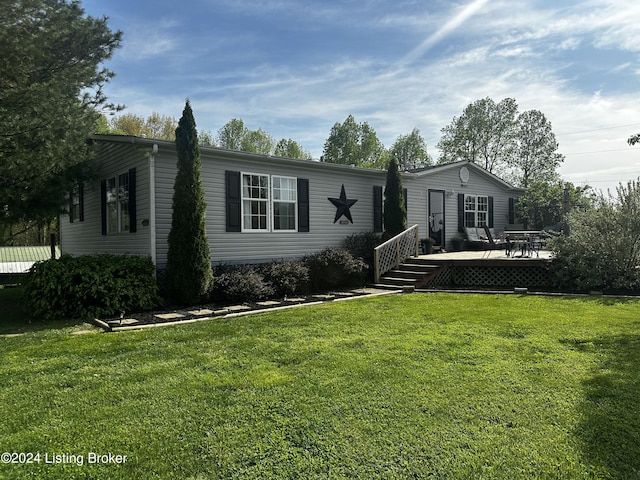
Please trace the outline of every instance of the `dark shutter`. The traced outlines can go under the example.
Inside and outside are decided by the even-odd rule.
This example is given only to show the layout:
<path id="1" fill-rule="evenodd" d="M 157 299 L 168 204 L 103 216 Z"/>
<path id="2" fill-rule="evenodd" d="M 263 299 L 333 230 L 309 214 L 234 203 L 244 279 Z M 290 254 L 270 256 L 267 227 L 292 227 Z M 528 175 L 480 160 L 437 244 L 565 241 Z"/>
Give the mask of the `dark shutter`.
<path id="1" fill-rule="evenodd" d="M 241 232 L 241 191 L 240 172 L 226 171 L 225 172 L 226 204 L 226 232 Z"/>
<path id="2" fill-rule="evenodd" d="M 298 214 L 298 232 L 310 232 L 310 216 L 309 209 L 310 211 L 309 192 L 309 180 L 298 178 L 297 181 Z"/>
<path id="3" fill-rule="evenodd" d="M 511 224 L 516 224 L 515 213 L 516 198 L 509 198 L 508 211 L 508 223 Z"/>
<path id="4" fill-rule="evenodd" d="M 383 231 L 383 186 L 373 186 L 373 200 L 374 228 L 374 232 L 378 233 Z"/>
<path id="5" fill-rule="evenodd" d="M 107 184 L 106 180 L 102 180 L 101 183 L 101 217 L 102 231 L 102 235 L 107 235 L 107 205 L 106 201 L 107 189 Z"/>
<path id="6" fill-rule="evenodd" d="M 405 212 L 408 214 L 408 192 L 406 188 L 403 188 L 403 196 Z"/>
<path id="7" fill-rule="evenodd" d="M 74 216 L 73 211 L 74 201 L 73 203 L 74 197 L 74 193 L 73 188 L 69 193 L 69 219 L 70 223 L 74 223 Z"/>
<path id="8" fill-rule="evenodd" d="M 494 198 L 490 196 L 488 198 L 488 224 L 489 228 L 493 228 L 494 226 Z"/>
<path id="9" fill-rule="evenodd" d="M 128 204 L 130 224 L 130 233 L 135 233 L 137 230 L 137 222 L 136 189 L 136 168 L 129 169 L 129 200 Z"/>
<path id="10" fill-rule="evenodd" d="M 79 221 L 82 222 L 84 221 L 84 185 L 81 181 L 78 186 L 79 206 Z"/>
<path id="11" fill-rule="evenodd" d="M 458 194 L 458 231 L 460 232 L 464 232 L 465 207 L 464 202 L 465 195 L 463 194 Z"/>

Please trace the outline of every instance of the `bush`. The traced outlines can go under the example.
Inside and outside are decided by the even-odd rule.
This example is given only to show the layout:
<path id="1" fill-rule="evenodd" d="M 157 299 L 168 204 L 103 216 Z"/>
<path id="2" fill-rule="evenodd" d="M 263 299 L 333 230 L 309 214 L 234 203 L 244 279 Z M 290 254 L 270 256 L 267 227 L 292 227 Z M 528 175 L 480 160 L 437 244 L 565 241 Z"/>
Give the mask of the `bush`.
<path id="1" fill-rule="evenodd" d="M 307 293 L 309 288 L 309 268 L 303 261 L 282 261 L 280 262 L 272 262 L 261 267 L 261 271 L 266 281 L 270 283 L 277 295 L 281 297 L 290 295 Z"/>
<path id="2" fill-rule="evenodd" d="M 636 290 L 640 288 L 640 182 L 630 182 L 627 187 L 619 186 L 617 198 L 601 198 L 598 205 L 585 211 L 575 210 L 569 216 L 568 221 L 570 234 L 558 237 L 549 243 L 555 255 L 550 267 L 556 286 L 563 289 L 588 290 Z"/>
<path id="3" fill-rule="evenodd" d="M 152 309 L 160 303 L 154 276 L 155 268 L 150 258 L 116 256 L 103 254 L 75 257 L 64 255 L 59 259 L 48 260 L 36 263 L 31 269 L 25 284 L 25 301 L 33 317 L 46 320 L 61 319 L 86 319 L 115 316 L 123 312 L 127 312 Z"/>
<path id="4" fill-rule="evenodd" d="M 275 293 L 274 289 L 255 268 L 249 265 L 243 265 L 231 267 L 220 267 L 214 278 L 214 283 L 213 296 L 217 299 L 235 302 L 254 301 L 260 301 L 272 297 Z"/>
<path id="5" fill-rule="evenodd" d="M 361 233 L 350 235 L 343 240 L 343 248 L 345 249 L 355 257 L 364 260 L 370 268 L 373 266 L 374 258 L 374 249 L 382 243 L 382 237 L 380 234 L 372 232 L 361 232 Z"/>
<path id="6" fill-rule="evenodd" d="M 341 287 L 358 286 L 362 285 L 365 281 L 368 268 L 365 262 L 359 259 L 354 258 L 346 249 L 340 249 L 329 248 L 317 253 L 305 257 L 304 261 L 309 268 L 310 282 L 314 291 L 325 291 Z"/>

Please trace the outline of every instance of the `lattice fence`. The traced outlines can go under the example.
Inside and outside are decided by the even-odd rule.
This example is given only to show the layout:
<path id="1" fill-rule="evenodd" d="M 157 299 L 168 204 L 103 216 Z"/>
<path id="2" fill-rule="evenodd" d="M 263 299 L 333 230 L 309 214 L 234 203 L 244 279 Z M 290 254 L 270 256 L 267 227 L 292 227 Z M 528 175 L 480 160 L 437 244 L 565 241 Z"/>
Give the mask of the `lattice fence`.
<path id="1" fill-rule="evenodd" d="M 486 287 L 525 287 L 529 288 L 536 287 L 550 287 L 550 278 L 548 268 L 536 265 L 528 267 L 490 266 L 450 266 L 428 282 L 424 287 L 429 288 L 441 286 Z"/>
<path id="2" fill-rule="evenodd" d="M 412 256 L 417 255 L 418 235 L 418 226 L 414 225 L 402 233 L 379 246 L 375 250 L 376 282 L 379 281 L 380 276 L 394 268 L 400 265 L 403 261 Z"/>

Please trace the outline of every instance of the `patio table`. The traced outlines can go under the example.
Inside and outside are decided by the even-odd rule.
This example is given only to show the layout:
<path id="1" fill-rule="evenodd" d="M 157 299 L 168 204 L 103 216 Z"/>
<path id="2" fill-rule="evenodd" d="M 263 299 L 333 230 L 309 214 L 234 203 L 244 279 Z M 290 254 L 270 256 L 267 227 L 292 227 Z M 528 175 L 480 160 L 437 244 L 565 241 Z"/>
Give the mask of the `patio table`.
<path id="1" fill-rule="evenodd" d="M 512 245 L 511 254 L 515 257 L 515 251 L 519 249 L 521 253 L 520 258 L 529 258 L 534 251 L 539 258 L 539 252 L 541 244 L 541 238 L 546 232 L 539 230 L 509 230 L 504 232 L 508 241 Z"/>

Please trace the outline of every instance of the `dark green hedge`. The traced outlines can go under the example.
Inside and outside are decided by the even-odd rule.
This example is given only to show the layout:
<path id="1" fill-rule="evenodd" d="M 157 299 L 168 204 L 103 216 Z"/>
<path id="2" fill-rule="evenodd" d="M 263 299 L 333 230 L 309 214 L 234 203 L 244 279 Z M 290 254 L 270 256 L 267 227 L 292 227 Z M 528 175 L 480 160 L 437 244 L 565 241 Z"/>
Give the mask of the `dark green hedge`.
<path id="1" fill-rule="evenodd" d="M 106 318 L 128 312 L 152 309 L 160 303 L 154 275 L 155 268 L 150 258 L 131 257 L 102 254 L 76 257 L 64 255 L 59 259 L 38 262 L 32 267 L 25 283 L 26 304 L 34 319 L 50 320 L 62 318 L 77 319 Z"/>

